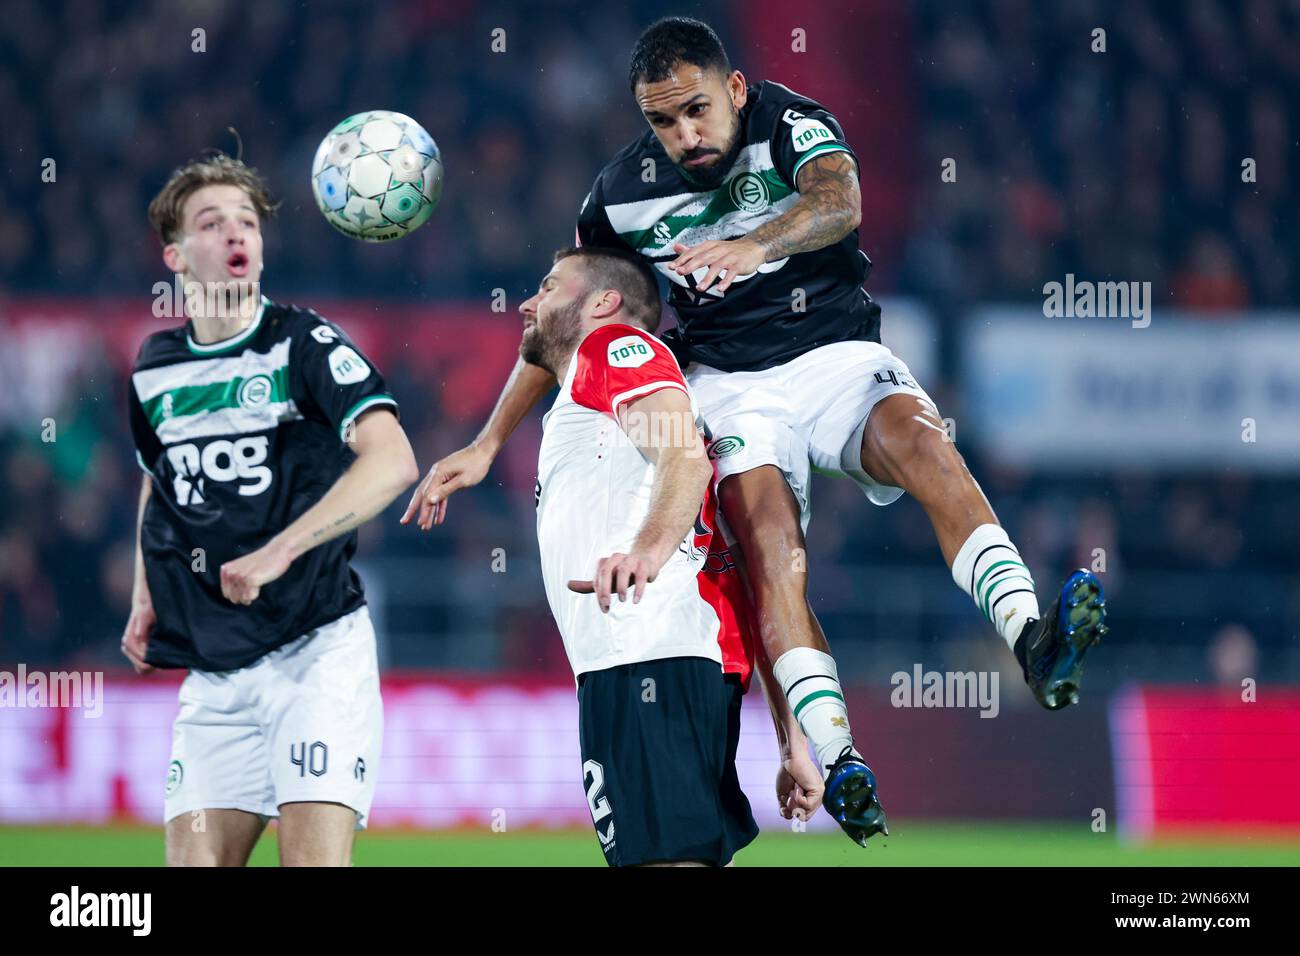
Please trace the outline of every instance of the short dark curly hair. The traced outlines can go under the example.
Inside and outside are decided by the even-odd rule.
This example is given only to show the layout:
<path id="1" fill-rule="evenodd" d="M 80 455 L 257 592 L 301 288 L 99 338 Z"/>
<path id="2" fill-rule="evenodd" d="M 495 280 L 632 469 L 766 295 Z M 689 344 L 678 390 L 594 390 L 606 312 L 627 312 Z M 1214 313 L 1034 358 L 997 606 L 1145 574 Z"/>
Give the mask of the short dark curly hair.
<path id="1" fill-rule="evenodd" d="M 629 70 L 629 85 L 634 93 L 638 82 L 654 83 L 667 79 L 674 67 L 685 63 L 720 72 L 724 76 L 731 72 L 731 64 L 721 41 L 716 32 L 705 22 L 690 17 L 670 16 L 658 20 L 644 31 L 633 48 Z"/>
<path id="2" fill-rule="evenodd" d="M 275 214 L 279 204 L 272 199 L 268 186 L 258 171 L 236 158 L 218 152 L 198 160 L 193 160 L 174 170 L 167 182 L 150 203 L 147 211 L 151 223 L 164 245 L 178 241 L 182 233 L 182 212 L 185 201 L 200 188 L 212 185 L 231 185 L 241 188 L 247 193 L 260 221 L 264 222 Z"/>

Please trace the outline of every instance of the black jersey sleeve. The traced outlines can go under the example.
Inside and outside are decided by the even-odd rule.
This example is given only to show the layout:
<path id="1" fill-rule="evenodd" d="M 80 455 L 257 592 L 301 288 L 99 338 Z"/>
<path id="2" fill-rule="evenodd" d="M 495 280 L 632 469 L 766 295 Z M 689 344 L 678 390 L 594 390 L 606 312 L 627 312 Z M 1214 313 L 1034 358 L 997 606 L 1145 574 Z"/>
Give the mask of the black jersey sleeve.
<path id="1" fill-rule="evenodd" d="M 857 157 L 845 138 L 843 129 L 833 114 L 811 100 L 796 100 L 786 105 L 777 119 L 771 140 L 771 150 L 773 162 L 778 172 L 792 188 L 798 189 L 798 172 L 809 160 L 836 151 L 846 152 L 853 157 L 856 169 Z"/>
<path id="2" fill-rule="evenodd" d="M 612 226 L 606 213 L 600 177 L 598 177 L 583 203 L 579 213 L 576 232 L 576 244 L 582 246 L 625 248 L 626 245 Z"/>
<path id="3" fill-rule="evenodd" d="M 342 441 L 347 441 L 347 430 L 361 413 L 376 406 L 387 406 L 397 413 L 397 402 L 390 393 L 381 373 L 338 326 L 314 313 L 304 313 L 301 317 L 302 325 L 294 337 L 291 355 L 291 393 L 305 416 L 310 408 L 320 413 L 334 428 Z"/>

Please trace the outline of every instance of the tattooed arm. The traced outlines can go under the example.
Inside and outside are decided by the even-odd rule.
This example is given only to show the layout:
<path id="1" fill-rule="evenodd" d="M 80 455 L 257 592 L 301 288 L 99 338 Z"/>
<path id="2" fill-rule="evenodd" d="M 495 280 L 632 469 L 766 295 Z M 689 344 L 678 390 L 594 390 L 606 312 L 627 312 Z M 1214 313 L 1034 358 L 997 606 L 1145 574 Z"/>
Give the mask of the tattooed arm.
<path id="1" fill-rule="evenodd" d="M 799 172 L 797 185 L 801 196 L 786 212 L 739 239 L 705 242 L 690 248 L 678 243 L 673 249 L 680 254 L 671 267 L 680 274 L 686 275 L 707 267 L 707 271 L 696 285 L 702 292 L 718 279 L 717 291 L 726 291 L 736 276 L 753 273 L 763 263 L 826 247 L 841 240 L 859 225 L 861 218 L 861 198 L 854 159 L 845 151 L 833 151 L 809 160 Z M 719 274 L 725 270 L 727 274 L 719 280 Z"/>
<path id="2" fill-rule="evenodd" d="M 847 152 L 833 151 L 810 160 L 800 169 L 797 184 L 801 198 L 785 213 L 751 232 L 746 238 L 762 247 L 767 261 L 774 261 L 794 254 L 816 250 L 837 243 L 859 225 L 861 218 L 861 198 L 854 160 Z"/>
<path id="3" fill-rule="evenodd" d="M 258 550 L 221 566 L 220 573 L 223 594 L 232 602 L 247 605 L 256 599 L 262 586 L 279 578 L 300 555 L 361 525 L 384 509 L 419 476 L 415 459 L 409 441 L 393 413 L 386 408 L 374 408 L 357 419 L 351 447 L 358 457 L 320 499 L 297 519 Z"/>

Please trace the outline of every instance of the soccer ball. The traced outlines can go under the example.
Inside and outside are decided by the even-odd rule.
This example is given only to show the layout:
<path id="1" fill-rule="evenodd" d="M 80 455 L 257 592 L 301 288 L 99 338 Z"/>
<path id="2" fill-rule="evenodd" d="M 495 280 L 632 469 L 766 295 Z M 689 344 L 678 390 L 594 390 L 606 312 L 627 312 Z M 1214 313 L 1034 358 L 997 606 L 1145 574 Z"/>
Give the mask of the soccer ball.
<path id="1" fill-rule="evenodd" d="M 371 242 L 389 241 L 407 235 L 428 220 L 439 200 L 442 188 L 443 169 L 438 148 L 427 132 L 411 118 L 398 112 L 375 110 L 352 115 L 333 128 L 319 146 L 312 166 L 312 189 L 319 207 L 328 222 L 345 235 Z"/>

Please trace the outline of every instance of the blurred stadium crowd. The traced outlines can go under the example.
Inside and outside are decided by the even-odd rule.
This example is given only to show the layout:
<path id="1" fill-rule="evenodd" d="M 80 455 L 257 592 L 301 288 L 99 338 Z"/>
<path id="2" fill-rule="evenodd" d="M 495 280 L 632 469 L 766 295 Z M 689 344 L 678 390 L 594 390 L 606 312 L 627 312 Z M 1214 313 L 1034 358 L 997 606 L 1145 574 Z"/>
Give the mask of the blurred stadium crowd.
<path id="1" fill-rule="evenodd" d="M 762 77 L 762 51 L 745 44 L 743 4 L 511 4 L 507 10 L 469 1 L 388 4 L 162 3 L 133 7 L 90 0 L 11 0 L 0 23 L 0 101 L 12 170 L 0 186 L 0 274 L 5 295 L 69 294 L 141 299 L 165 273 L 143 209 L 175 164 L 213 145 L 234 151 L 231 125 L 284 200 L 281 222 L 267 227 L 267 294 L 288 302 L 327 298 L 483 302 L 483 322 L 514 322 L 487 309 L 493 288 L 505 288 L 513 306 L 547 267 L 552 249 L 570 243 L 575 212 L 602 162 L 643 127 L 626 90 L 627 55 L 640 28 L 667 11 L 710 19 L 751 81 Z M 864 220 L 863 244 L 877 264 L 868 291 L 917 298 L 939 317 L 943 373 L 927 387 L 949 414 L 957 414 L 951 342 L 963 307 L 982 301 L 1041 301 L 1043 281 L 1065 275 L 1152 280 L 1157 303 L 1218 311 L 1292 306 L 1300 295 L 1296 138 L 1300 117 L 1300 5 L 1269 0 L 1123 4 L 927 3 L 905 5 L 906 36 L 843 38 L 867 69 L 874 43 L 907 42 L 914 98 L 889 110 L 908 121 L 911 179 L 906 228 L 882 242 Z M 1153 643 L 1259 642 L 1271 662 L 1288 652 L 1279 624 L 1296 616 L 1269 582 L 1292 581 L 1300 562 L 1300 487 L 1244 474 L 1104 472 L 1052 478 L 1027 463 L 989 461 L 974 444 L 962 449 L 1045 589 L 1103 542 L 1119 629 Z M 41 443 L 39 417 L 0 418 L 0 660 L 114 662 L 129 595 L 137 473 L 125 425 L 123 369 L 101 356 L 76 370 L 80 388 L 59 399 L 57 443 Z M 429 537 L 396 526 L 396 509 L 362 531 L 361 568 L 382 604 L 388 664 L 567 673 L 536 571 L 531 489 L 538 428 L 525 426 L 480 490 L 454 498 L 448 523 Z M 911 501 L 876 510 L 848 483 L 819 483 L 810 542 L 815 604 L 836 647 L 868 649 L 885 633 L 933 643 L 988 633 L 948 578 L 923 512 Z M 362 245 L 330 233 L 316 218 L 306 177 L 323 131 L 351 111 L 394 107 L 419 118 L 440 144 L 448 172 L 442 205 L 428 227 L 392 247 Z M 443 413 L 440 383 L 414 354 L 385 368 L 422 465 L 468 442 L 480 422 Z M 1184 571 L 1216 585 L 1191 616 L 1175 607 L 1125 621 L 1124 605 L 1177 601 L 1159 588 L 1159 573 Z M 863 101 L 857 88 L 803 89 L 795 79 L 772 75 L 838 111 L 861 153 L 875 140 L 871 110 L 836 107 Z M 885 573 L 911 576 L 925 591 L 908 609 L 868 616 L 860 602 L 884 601 Z M 1182 677 L 1213 677 L 1214 656 L 1186 660 Z M 1147 590 L 1125 596 L 1127 568 L 1147 569 Z M 500 546 L 519 572 L 491 575 L 491 550 Z M 486 52 L 492 28 L 506 29 L 507 54 Z M 1258 182 L 1240 189 L 1242 158 L 1255 159 Z M 39 182 L 42 157 L 57 158 L 57 182 Z M 939 180 L 943 158 L 958 157 L 956 184 Z M 1089 32 L 1105 26 L 1107 53 L 1090 51 Z M 206 53 L 193 52 L 193 28 L 205 29 Z M 28 360 L 7 348 L 0 370 Z M 863 23 L 884 3 L 859 3 Z"/>

